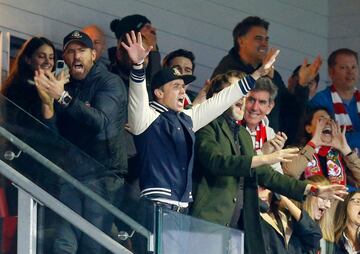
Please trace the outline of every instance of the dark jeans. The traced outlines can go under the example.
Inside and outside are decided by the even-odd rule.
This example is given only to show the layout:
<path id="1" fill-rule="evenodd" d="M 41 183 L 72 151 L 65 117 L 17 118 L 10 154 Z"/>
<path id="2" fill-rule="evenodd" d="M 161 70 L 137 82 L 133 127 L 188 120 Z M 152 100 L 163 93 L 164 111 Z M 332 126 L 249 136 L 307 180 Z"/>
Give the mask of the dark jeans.
<path id="1" fill-rule="evenodd" d="M 101 230 L 106 234 L 110 234 L 114 216 L 93 200 L 84 195 L 72 186 L 68 184 L 63 184 L 60 188 L 59 198 L 63 203 Z M 67 253 L 76 254 L 74 253 L 83 254 L 99 254 L 106 253 L 106 249 L 104 248 L 94 240 L 66 221 L 64 221 L 59 223 L 59 228 L 54 243 L 54 253 L 62 254 Z M 114 194 L 117 189 L 123 182 L 122 179 L 117 179 L 111 176 L 112 177 L 104 177 L 97 179 L 93 179 L 81 182 L 87 187 L 112 203 L 114 199 Z"/>

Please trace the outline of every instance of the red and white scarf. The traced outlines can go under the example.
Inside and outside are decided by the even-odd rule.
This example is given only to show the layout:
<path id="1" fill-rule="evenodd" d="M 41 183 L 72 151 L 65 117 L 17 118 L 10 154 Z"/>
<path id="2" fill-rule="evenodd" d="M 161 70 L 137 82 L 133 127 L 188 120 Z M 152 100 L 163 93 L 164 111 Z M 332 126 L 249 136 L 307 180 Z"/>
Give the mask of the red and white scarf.
<path id="1" fill-rule="evenodd" d="M 258 125 L 256 129 L 255 147 L 255 150 L 257 150 L 261 149 L 263 145 L 267 140 L 266 127 L 262 120 Z"/>
<path id="2" fill-rule="evenodd" d="M 343 127 L 345 126 L 347 131 L 351 131 L 353 127 L 352 128 L 352 123 L 341 98 L 335 88 L 333 84 L 330 88 L 331 92 L 332 101 L 333 103 L 335 116 L 335 120 Z M 355 90 L 354 95 L 356 101 L 357 109 L 360 118 L 360 92 L 359 90 Z"/>
<path id="3" fill-rule="evenodd" d="M 184 108 L 185 108 L 190 105 L 192 105 L 191 99 L 189 97 L 185 92 L 184 104 Z"/>
<path id="4" fill-rule="evenodd" d="M 309 162 L 304 171 L 304 176 L 306 179 L 312 176 L 317 175 L 324 175 L 324 170 L 327 174 L 329 181 L 333 184 L 337 184 L 346 185 L 346 176 L 345 167 L 342 160 L 341 156 L 338 151 L 327 146 L 323 146 L 315 149 L 316 152 L 313 157 L 313 160 Z M 321 164 L 319 160 L 319 156 L 326 158 L 326 167 L 327 168 L 323 169 Z"/>
<path id="5" fill-rule="evenodd" d="M 266 127 L 263 121 L 262 121 L 257 125 L 256 129 L 255 144 L 254 149 L 257 150 L 261 149 L 263 145 L 267 140 L 267 138 Z M 240 120 L 242 121 L 237 121 L 238 126 L 239 125 L 246 126 L 246 124 L 245 120 Z"/>

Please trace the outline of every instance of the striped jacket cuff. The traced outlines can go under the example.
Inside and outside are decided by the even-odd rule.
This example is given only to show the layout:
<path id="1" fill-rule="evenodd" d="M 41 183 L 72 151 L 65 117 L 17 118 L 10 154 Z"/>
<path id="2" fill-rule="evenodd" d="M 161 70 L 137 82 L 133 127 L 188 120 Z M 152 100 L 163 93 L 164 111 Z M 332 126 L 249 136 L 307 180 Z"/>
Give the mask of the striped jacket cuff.
<path id="1" fill-rule="evenodd" d="M 140 83 L 144 81 L 145 77 L 145 70 L 144 68 L 138 69 L 134 69 L 134 67 L 131 71 L 130 76 L 131 80 L 136 83 Z"/>
<path id="2" fill-rule="evenodd" d="M 145 196 L 154 195 L 167 196 L 171 197 L 172 196 L 171 191 L 172 193 L 171 189 L 165 188 L 146 188 L 140 192 L 140 196 L 142 197 Z"/>
<path id="3" fill-rule="evenodd" d="M 245 95 L 255 86 L 256 80 L 250 75 L 246 75 L 246 76 L 238 81 L 239 86 L 244 95 Z"/>

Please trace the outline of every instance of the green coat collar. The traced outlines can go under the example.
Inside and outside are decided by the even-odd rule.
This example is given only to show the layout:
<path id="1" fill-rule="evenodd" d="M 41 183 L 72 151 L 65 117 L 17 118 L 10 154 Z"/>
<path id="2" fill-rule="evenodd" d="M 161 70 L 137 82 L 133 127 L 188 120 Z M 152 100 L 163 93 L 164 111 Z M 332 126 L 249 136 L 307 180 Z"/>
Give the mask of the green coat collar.
<path id="1" fill-rule="evenodd" d="M 239 140 L 241 154 L 246 155 L 254 155 L 254 151 L 252 149 L 253 146 L 251 138 L 249 134 L 244 127 L 241 126 L 239 132 L 238 136 Z M 230 141 L 233 152 L 235 154 L 236 149 L 233 137 L 233 134 L 224 116 L 220 116 L 218 119 L 219 124 L 222 131 L 228 140 Z"/>

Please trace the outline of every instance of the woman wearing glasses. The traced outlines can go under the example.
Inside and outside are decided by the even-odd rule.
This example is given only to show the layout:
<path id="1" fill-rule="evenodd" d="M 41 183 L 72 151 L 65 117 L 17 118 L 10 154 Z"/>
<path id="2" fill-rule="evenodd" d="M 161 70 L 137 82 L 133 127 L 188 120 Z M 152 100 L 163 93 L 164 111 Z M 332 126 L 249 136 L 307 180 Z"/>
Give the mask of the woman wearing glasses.
<path id="1" fill-rule="evenodd" d="M 325 254 L 335 254 L 334 235 L 334 227 L 333 220 L 337 202 L 339 201 L 335 200 L 323 199 L 324 198 L 309 195 L 301 205 L 301 208 L 306 211 L 309 215 L 320 227 L 322 235 L 322 238 L 320 242 L 320 250 L 313 252 L 308 253 Z M 330 185 L 329 180 L 325 177 L 320 175 L 316 175 L 308 178 L 311 183 L 319 186 Z"/>
<path id="2" fill-rule="evenodd" d="M 346 197 L 344 202 L 339 202 L 336 210 L 334 219 L 335 229 L 335 233 L 336 253 L 339 254 L 355 254 L 360 253 L 360 196 L 360 191 L 356 191 L 351 193 Z"/>

